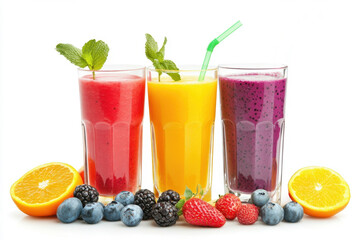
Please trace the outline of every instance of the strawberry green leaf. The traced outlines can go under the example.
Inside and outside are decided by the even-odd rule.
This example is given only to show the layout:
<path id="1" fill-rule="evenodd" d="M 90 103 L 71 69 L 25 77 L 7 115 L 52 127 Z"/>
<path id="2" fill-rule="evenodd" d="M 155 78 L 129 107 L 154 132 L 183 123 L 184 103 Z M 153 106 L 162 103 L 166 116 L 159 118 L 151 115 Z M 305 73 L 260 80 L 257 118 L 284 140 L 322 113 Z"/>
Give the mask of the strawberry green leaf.
<path id="1" fill-rule="evenodd" d="M 180 209 L 178 210 L 182 209 L 183 205 L 184 205 L 185 201 L 184 199 L 180 199 L 176 205 L 175 205 L 177 209 Z"/>
<path id="2" fill-rule="evenodd" d="M 191 189 L 189 189 L 186 185 L 186 188 L 184 194 L 185 199 L 187 200 L 194 196 L 193 191 L 192 193 Z"/>
<path id="3" fill-rule="evenodd" d="M 178 216 L 181 216 L 183 213 L 182 209 L 181 211 L 180 209 L 177 213 Z"/>

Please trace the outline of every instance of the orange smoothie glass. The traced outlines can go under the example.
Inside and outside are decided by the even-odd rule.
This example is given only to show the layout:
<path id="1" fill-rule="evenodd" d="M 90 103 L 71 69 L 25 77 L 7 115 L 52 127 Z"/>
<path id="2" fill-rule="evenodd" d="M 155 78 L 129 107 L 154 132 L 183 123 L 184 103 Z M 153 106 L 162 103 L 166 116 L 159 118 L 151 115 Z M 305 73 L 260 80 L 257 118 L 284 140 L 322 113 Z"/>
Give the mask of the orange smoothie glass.
<path id="1" fill-rule="evenodd" d="M 217 86 L 217 68 L 207 69 L 204 81 L 197 81 L 201 71 L 200 67 L 186 67 L 181 70 L 163 70 L 161 75 L 153 68 L 148 69 L 148 81 L 147 79 L 149 104 L 153 168 L 154 191 L 157 198 L 163 192 L 170 189 L 177 191 L 181 196 L 184 192 L 187 185 L 194 193 L 196 191 L 196 187 L 199 183 L 204 191 L 204 200 L 211 200 L 212 169 L 213 151 L 213 142 L 216 100 Z M 181 77 L 181 81 L 174 81 L 167 73 L 179 73 Z"/>

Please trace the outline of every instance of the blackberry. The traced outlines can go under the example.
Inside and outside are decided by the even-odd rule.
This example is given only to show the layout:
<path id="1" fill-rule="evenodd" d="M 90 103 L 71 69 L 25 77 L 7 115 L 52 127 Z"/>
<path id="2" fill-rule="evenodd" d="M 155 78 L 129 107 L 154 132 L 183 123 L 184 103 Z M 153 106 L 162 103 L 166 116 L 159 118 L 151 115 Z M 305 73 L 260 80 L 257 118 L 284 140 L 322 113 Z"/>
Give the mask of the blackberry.
<path id="1" fill-rule="evenodd" d="M 180 199 L 180 195 L 176 191 L 170 190 L 166 190 L 168 191 L 163 192 L 160 196 L 158 200 L 158 202 L 168 202 L 175 206 Z"/>
<path id="2" fill-rule="evenodd" d="M 143 220 L 147 220 L 152 218 L 151 212 L 154 205 L 156 204 L 155 197 L 154 193 L 147 189 L 142 189 L 138 191 L 137 191 L 134 197 L 134 204 L 139 206 L 143 211 Z"/>
<path id="3" fill-rule="evenodd" d="M 75 189 L 73 195 L 81 201 L 83 205 L 84 206 L 89 203 L 93 202 L 97 202 L 99 197 L 99 194 L 95 188 L 89 185 L 85 184 L 81 185 L 77 185 Z"/>
<path id="4" fill-rule="evenodd" d="M 159 226 L 164 227 L 171 226 L 175 224 L 178 219 L 178 215 L 177 214 L 178 210 L 172 203 L 168 202 L 157 202 L 159 203 L 155 204 L 152 210 L 152 216 L 155 221 Z"/>

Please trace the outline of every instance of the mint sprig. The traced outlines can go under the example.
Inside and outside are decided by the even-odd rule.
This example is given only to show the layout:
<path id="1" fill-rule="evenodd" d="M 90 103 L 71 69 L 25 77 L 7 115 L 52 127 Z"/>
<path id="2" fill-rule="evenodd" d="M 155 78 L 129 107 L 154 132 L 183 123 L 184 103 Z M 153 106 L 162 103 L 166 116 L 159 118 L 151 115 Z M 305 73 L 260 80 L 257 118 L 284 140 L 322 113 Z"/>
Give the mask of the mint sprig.
<path id="1" fill-rule="evenodd" d="M 93 39 L 84 44 L 84 46 L 80 49 L 70 44 L 66 44 L 60 43 L 56 46 L 56 50 L 62 55 L 75 65 L 81 68 L 87 67 L 93 71 L 93 79 L 95 79 L 95 71 L 100 70 L 103 66 L 106 61 L 108 56 L 109 48 L 107 44 L 101 40 L 97 41 Z"/>
<path id="2" fill-rule="evenodd" d="M 152 63 L 159 75 L 159 80 L 160 82 L 160 77 L 163 72 L 163 70 L 179 70 L 174 62 L 170 60 L 164 59 L 165 57 L 165 46 L 167 42 L 167 38 L 165 37 L 161 48 L 158 51 L 158 45 L 154 38 L 149 34 L 145 34 L 146 38 L 145 48 L 145 52 L 146 56 Z M 181 80 L 180 74 L 175 72 L 174 73 L 168 72 L 164 72 L 167 74 L 175 81 L 177 81 Z"/>

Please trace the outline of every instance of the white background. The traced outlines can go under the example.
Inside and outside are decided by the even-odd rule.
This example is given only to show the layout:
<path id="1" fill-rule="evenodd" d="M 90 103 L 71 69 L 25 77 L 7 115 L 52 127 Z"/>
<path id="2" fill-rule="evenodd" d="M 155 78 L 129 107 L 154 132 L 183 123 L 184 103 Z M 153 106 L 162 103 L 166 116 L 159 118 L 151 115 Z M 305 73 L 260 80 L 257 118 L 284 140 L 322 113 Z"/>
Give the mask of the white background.
<path id="1" fill-rule="evenodd" d="M 167 236 L 173 239 L 191 237 L 218 238 L 228 235 L 238 238 L 270 238 L 289 239 L 320 238 L 325 239 L 340 238 L 356 228 L 359 211 L 359 159 L 360 114 L 359 105 L 360 69 L 359 4 L 355 1 L 306 0 L 296 1 L 285 0 L 241 1 L 148 1 L 2 0 L 0 4 L 0 110 L 1 158 L 0 175 L 0 238 L 64 239 L 64 237 L 78 239 L 123 238 L 126 234 L 156 239 Z M 151 222 L 143 222 L 136 228 L 127 228 L 121 223 L 102 222 L 96 225 L 78 223 L 67 225 L 59 223 L 55 218 L 39 219 L 26 216 L 16 208 L 9 195 L 9 186 L 27 171 L 40 164 L 56 161 L 66 162 L 78 169 L 82 164 L 82 140 L 80 124 L 80 110 L 76 67 L 72 65 L 55 51 L 56 44 L 60 42 L 73 44 L 79 47 L 91 38 L 104 40 L 110 47 L 108 63 L 140 64 L 149 65 L 144 53 L 145 33 L 150 33 L 160 42 L 167 36 L 166 56 L 179 64 L 201 64 L 209 42 L 239 19 L 243 22 L 244 26 L 215 48 L 210 64 L 259 62 L 284 63 L 289 65 L 289 73 L 287 93 L 283 186 L 283 204 L 289 200 L 287 193 L 287 183 L 292 174 L 301 167 L 313 165 L 327 166 L 339 172 L 350 185 L 352 198 L 347 208 L 336 216 L 329 219 L 317 219 L 306 217 L 298 224 L 282 223 L 274 227 L 266 226 L 259 222 L 252 226 L 242 226 L 235 222 L 229 222 L 220 229 L 195 228 L 181 222 L 170 228 L 158 228 Z M 222 144 L 220 114 L 218 101 L 215 134 L 213 197 L 223 192 Z M 148 106 L 146 100 L 144 123 L 143 152 L 143 187 L 152 189 Z"/>

